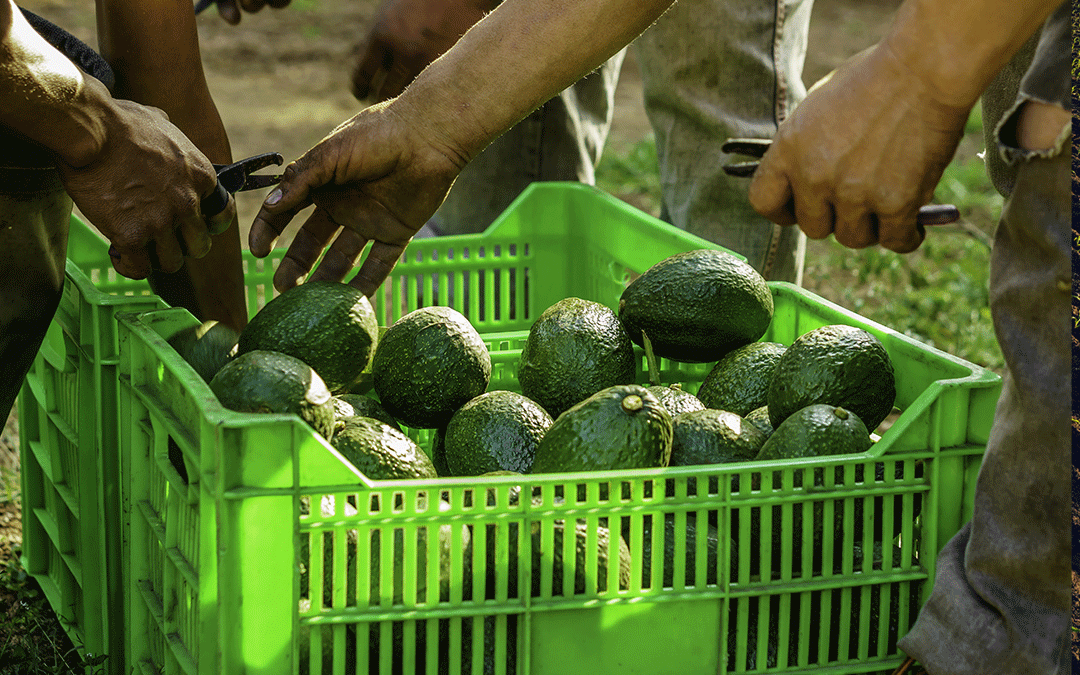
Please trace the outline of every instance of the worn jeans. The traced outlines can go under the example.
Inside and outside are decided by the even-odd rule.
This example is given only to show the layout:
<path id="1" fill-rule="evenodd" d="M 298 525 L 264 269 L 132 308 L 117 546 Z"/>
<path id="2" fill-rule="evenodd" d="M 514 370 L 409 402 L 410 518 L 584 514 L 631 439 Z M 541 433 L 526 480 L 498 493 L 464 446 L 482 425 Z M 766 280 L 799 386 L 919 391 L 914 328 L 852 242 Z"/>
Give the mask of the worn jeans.
<path id="1" fill-rule="evenodd" d="M 913 629 L 898 642 L 900 648 L 923 664 L 932 675 L 1064 675 L 1069 669 L 1069 636 L 1071 539 L 1069 507 L 1071 486 L 1067 465 L 1070 436 L 1070 361 L 1071 245 L 1070 160 L 1066 136 L 1054 153 L 1029 154 L 1019 158 L 1014 187 L 1003 210 L 991 258 L 991 311 L 1007 369 L 991 435 L 977 480 L 973 518 L 940 552 L 934 588 Z"/>
<path id="2" fill-rule="evenodd" d="M 764 3 L 753 0 L 681 0 L 633 43 L 643 80 L 645 109 L 655 133 L 662 191 L 662 219 L 742 255 L 768 279 L 801 282 L 806 237 L 796 227 L 778 227 L 755 213 L 747 201 L 748 180 L 724 175 L 721 165 L 733 160 L 719 150 L 727 137 L 771 137 L 782 119 L 806 93 L 802 78 L 812 0 L 780 0 Z M 537 110 L 489 146 L 464 169 L 441 208 L 418 236 L 481 232 L 533 181 L 579 181 L 591 185 L 612 121 L 615 91 L 625 50 Z"/>

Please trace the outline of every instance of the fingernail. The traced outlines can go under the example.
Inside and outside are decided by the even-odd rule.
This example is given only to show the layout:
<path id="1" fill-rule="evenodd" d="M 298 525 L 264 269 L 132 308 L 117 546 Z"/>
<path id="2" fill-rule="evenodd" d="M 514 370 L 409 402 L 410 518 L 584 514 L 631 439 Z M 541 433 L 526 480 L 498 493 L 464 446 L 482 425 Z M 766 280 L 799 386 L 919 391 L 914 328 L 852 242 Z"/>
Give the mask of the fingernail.
<path id="1" fill-rule="evenodd" d="M 282 199 L 283 193 L 280 188 L 274 188 L 268 195 L 265 200 L 264 204 L 271 206 L 275 205 Z"/>

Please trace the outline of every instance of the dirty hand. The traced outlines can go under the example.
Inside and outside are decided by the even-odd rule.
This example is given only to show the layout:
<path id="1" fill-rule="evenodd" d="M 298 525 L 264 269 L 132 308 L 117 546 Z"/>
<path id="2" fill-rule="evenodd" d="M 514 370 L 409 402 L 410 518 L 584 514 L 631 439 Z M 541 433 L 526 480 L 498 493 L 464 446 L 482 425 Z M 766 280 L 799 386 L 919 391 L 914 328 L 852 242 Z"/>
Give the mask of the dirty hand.
<path id="1" fill-rule="evenodd" d="M 928 203 L 961 138 L 970 108 L 936 102 L 933 90 L 902 64 L 884 43 L 859 54 L 816 85 L 779 129 L 754 176 L 749 193 L 750 203 L 760 214 L 781 225 L 797 224 L 811 239 L 822 239 L 833 233 L 838 242 L 853 249 L 876 245 L 901 253 L 913 251 L 921 244 L 925 233 L 915 220 L 919 208 Z"/>
<path id="2" fill-rule="evenodd" d="M 352 92 L 358 100 L 382 101 L 396 96 L 429 64 L 455 44 L 463 34 L 497 4 L 497 0 L 382 0 L 377 10 L 373 24 L 367 34 L 356 47 L 357 61 L 352 74 Z"/>
<path id="3" fill-rule="evenodd" d="M 225 210 L 207 220 L 200 212 L 200 200 L 214 191 L 217 181 L 213 165 L 180 130 L 175 127 L 160 109 L 117 99 L 105 121 L 108 128 L 107 140 L 100 153 L 85 166 L 74 167 L 60 160 L 58 167 L 66 191 L 85 216 L 111 243 L 118 256 L 111 260 L 118 273 L 132 279 L 146 278 L 154 268 L 173 273 L 182 267 L 184 256 L 202 257 L 209 251 L 212 235 L 226 230 L 235 216 L 235 205 L 231 197 Z"/>
<path id="4" fill-rule="evenodd" d="M 460 153 L 436 140 L 439 135 L 425 132 L 422 113 L 403 111 L 390 102 L 371 106 L 336 128 L 325 139 L 287 166 L 279 186 L 269 194 L 251 227 L 248 246 L 255 257 L 265 257 L 272 249 L 275 241 L 299 211 L 313 203 L 316 208 L 297 232 L 275 274 L 274 285 L 280 292 L 299 284 L 314 265 L 323 249 L 330 245 L 322 262 L 308 280 L 342 280 L 355 264 L 368 241 L 372 242 L 371 249 L 351 284 L 370 296 L 383 282 L 415 232 L 423 226 L 440 205 L 466 161 Z"/>
<path id="5" fill-rule="evenodd" d="M 225 21 L 231 25 L 238 25 L 241 20 L 241 9 L 249 13 L 255 13 L 261 10 L 264 6 L 268 5 L 274 8 L 282 8 L 288 6 L 291 0 L 216 0 L 217 9 L 219 14 Z"/>

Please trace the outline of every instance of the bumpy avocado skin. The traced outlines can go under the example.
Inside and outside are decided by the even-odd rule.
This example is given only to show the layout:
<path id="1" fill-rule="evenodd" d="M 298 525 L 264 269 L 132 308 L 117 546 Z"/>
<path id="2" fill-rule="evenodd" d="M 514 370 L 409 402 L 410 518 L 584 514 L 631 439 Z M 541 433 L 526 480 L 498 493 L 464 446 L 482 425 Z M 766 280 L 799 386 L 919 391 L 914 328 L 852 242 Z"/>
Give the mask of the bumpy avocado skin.
<path id="1" fill-rule="evenodd" d="M 715 362 L 732 350 L 761 338 L 772 320 L 774 305 L 771 292 L 764 278 L 752 267 L 740 259 L 724 251 L 701 249 L 671 256 L 650 268 L 626 287 L 620 299 L 618 313 L 634 343 L 643 346 L 642 330 L 648 336 L 656 356 L 683 362 Z"/>
<path id="2" fill-rule="evenodd" d="M 374 480 L 432 478 L 438 477 L 429 457 L 408 436 L 377 420 L 365 417 L 345 418 L 343 427 L 334 434 L 332 445 L 366 476 Z"/>
<path id="3" fill-rule="evenodd" d="M 891 412 L 896 396 L 894 367 L 884 347 L 876 337 L 861 328 L 844 325 L 828 325 L 806 333 L 794 341 L 777 362 L 767 393 L 767 402 L 773 427 L 777 429 L 787 416 L 811 404 L 825 404 L 842 407 L 857 414 L 869 430 L 874 430 Z"/>
<path id="4" fill-rule="evenodd" d="M 710 408 L 697 411 L 692 411 L 676 416 L 673 421 L 673 440 L 670 466 L 687 466 L 717 464 L 735 461 L 749 461 L 755 458 L 766 440 L 765 433 L 735 413 Z"/>
<path id="5" fill-rule="evenodd" d="M 767 404 L 767 393 L 771 378 L 780 357 L 787 350 L 784 345 L 774 342 L 754 342 L 733 350 L 717 362 L 701 383 L 697 395 L 705 407 L 728 411 L 744 417 L 752 411 Z"/>
<path id="6" fill-rule="evenodd" d="M 400 431 L 400 425 L 376 400 L 366 395 L 348 393 L 334 396 L 335 414 L 335 419 L 343 419 L 347 417 L 369 417 L 380 421 Z"/>
<path id="7" fill-rule="evenodd" d="M 334 411 L 331 395 L 318 373 L 302 361 L 286 354 L 262 350 L 257 350 L 239 355 L 219 371 L 210 382 L 210 387 L 224 407 L 240 412 L 273 413 L 295 413 L 328 440 L 333 433 Z"/>
<path id="8" fill-rule="evenodd" d="M 496 471 L 508 471 L 526 473 L 531 469 L 538 445 L 553 421 L 543 408 L 527 397 L 510 391 L 493 391 L 484 393 L 468 402 L 456 411 L 448 424 L 444 440 L 447 465 L 454 476 L 474 476 Z"/>
<path id="9" fill-rule="evenodd" d="M 181 331 L 169 339 L 169 343 L 185 361 L 187 361 L 204 381 L 209 383 L 217 373 L 236 356 L 239 333 L 228 325 L 212 320 Z"/>
<path id="10" fill-rule="evenodd" d="M 845 409 L 824 404 L 812 404 L 789 416 L 775 430 L 762 447 L 756 460 L 785 459 L 865 452 L 873 445 L 867 428 L 858 415 Z"/>
<path id="11" fill-rule="evenodd" d="M 706 407 L 698 397 L 682 389 L 680 384 L 673 384 L 669 385 L 655 385 L 646 388 L 654 394 L 669 412 L 673 418 L 683 413 L 702 409 Z"/>
<path id="12" fill-rule="evenodd" d="M 313 281 L 292 288 L 269 301 L 251 320 L 241 333 L 238 344 L 238 354 L 256 350 L 271 350 L 289 354 L 307 363 L 319 373 L 333 394 L 344 392 L 357 381 L 370 362 L 377 344 L 379 330 L 373 308 L 361 291 L 347 284 L 327 281 Z"/>
<path id="13" fill-rule="evenodd" d="M 406 314 L 386 330 L 376 350 L 372 365 L 374 388 L 384 408 L 398 421 L 413 429 L 434 429 L 444 427 L 458 408 L 487 389 L 491 372 L 491 360 L 487 348 L 479 334 L 463 315 L 450 307 L 425 307 Z"/>
<path id="14" fill-rule="evenodd" d="M 628 469 L 667 466 L 671 455 L 672 424 L 670 414 L 656 398 L 644 388 L 637 385 L 617 385 L 600 391 L 560 415 L 546 433 L 537 450 L 531 473 L 567 472 Z"/>
<path id="15" fill-rule="evenodd" d="M 542 405 L 554 419 L 580 401 L 609 386 L 634 383 L 636 379 L 637 361 L 630 338 L 615 312 L 602 304 L 573 297 L 557 302 L 542 313 L 531 328 L 520 357 L 516 375 L 523 394 Z"/>

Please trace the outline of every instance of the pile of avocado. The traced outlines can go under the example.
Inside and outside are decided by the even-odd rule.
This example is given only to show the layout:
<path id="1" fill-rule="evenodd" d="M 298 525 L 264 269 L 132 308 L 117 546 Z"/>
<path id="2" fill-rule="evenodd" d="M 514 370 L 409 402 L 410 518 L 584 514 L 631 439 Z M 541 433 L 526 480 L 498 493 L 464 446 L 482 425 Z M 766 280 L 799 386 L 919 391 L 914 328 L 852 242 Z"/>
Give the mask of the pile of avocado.
<path id="1" fill-rule="evenodd" d="M 217 339 L 223 354 L 209 359 L 200 352 L 198 370 L 226 408 L 250 412 L 295 412 L 371 480 L 604 471 L 784 459 L 866 452 L 873 443 L 871 434 L 892 411 L 896 395 L 893 366 L 883 345 L 868 331 L 843 324 L 814 327 L 788 346 L 763 340 L 773 319 L 773 295 L 763 277 L 739 258 L 722 251 L 702 249 L 668 257 L 627 285 L 616 308 L 573 296 L 553 304 L 535 320 L 524 342 L 515 376 L 521 391 L 489 390 L 492 362 L 482 337 L 462 314 L 449 307 L 420 307 L 380 330 L 367 298 L 344 283 L 316 282 L 300 285 L 267 303 L 235 341 Z M 707 524 L 667 512 L 661 532 L 651 533 L 652 516 L 646 516 L 641 538 L 643 585 L 672 584 L 676 550 L 686 552 L 687 583 L 693 585 L 696 530 L 706 535 L 709 573 L 700 583 L 715 584 L 721 529 L 713 511 Z M 632 535 L 627 527 L 609 529 L 603 518 L 604 537 L 590 536 L 582 520 L 575 524 L 578 555 L 586 560 L 585 542 L 603 540 L 597 563 L 606 571 L 608 550 L 619 550 L 620 586 L 628 586 Z M 657 379 L 656 359 L 712 365 L 702 382 L 662 383 Z M 802 541 L 801 514 L 790 530 L 782 531 L 777 517 L 772 533 L 776 551 L 781 537 Z M 750 576 L 762 573 L 758 558 L 759 514 L 754 513 Z M 732 509 L 730 557 L 737 564 L 738 509 Z M 430 429 L 430 446 L 422 449 L 407 432 Z M 652 571 L 653 542 L 663 543 L 662 570 Z M 194 361 L 191 339 L 173 344 L 185 359 Z M 815 508 L 815 537 L 825 526 Z M 607 544 L 608 535 L 620 535 L 618 548 Z M 571 525 L 558 520 L 559 536 Z M 688 495 L 706 486 L 687 485 Z M 646 368 L 635 345 L 646 352 Z M 730 489 L 739 492 L 737 475 Z M 709 492 L 719 490 L 714 477 Z"/>

